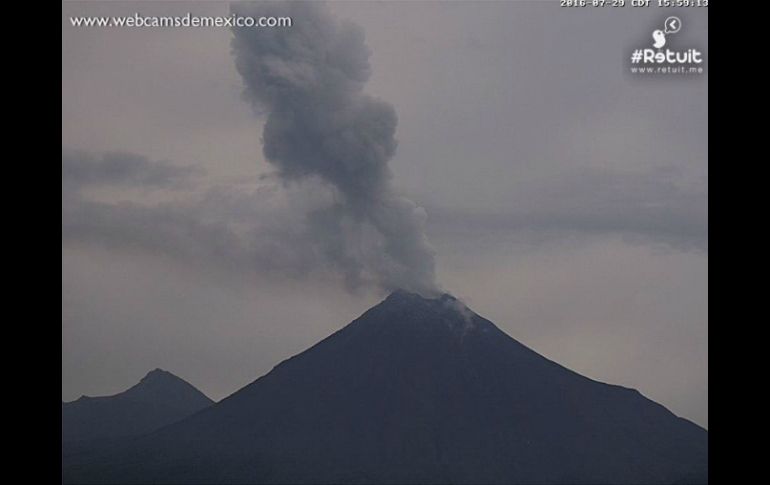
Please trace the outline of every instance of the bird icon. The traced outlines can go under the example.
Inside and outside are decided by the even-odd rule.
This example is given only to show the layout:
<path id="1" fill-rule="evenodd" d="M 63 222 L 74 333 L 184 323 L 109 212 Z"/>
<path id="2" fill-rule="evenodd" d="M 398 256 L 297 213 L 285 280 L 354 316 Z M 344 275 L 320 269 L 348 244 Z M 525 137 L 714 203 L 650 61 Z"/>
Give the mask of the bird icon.
<path id="1" fill-rule="evenodd" d="M 666 42 L 666 38 L 665 33 L 661 30 L 656 30 L 651 34 L 654 40 L 653 47 L 659 49 L 665 46 Z"/>

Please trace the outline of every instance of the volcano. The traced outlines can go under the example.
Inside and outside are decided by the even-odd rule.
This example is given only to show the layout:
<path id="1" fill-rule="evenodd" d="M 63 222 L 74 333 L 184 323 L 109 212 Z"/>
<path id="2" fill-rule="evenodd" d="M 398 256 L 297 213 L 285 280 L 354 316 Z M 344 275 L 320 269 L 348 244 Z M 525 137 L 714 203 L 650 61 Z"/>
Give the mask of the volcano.
<path id="1" fill-rule="evenodd" d="M 448 294 L 433 299 L 398 291 L 345 327 L 225 399 L 181 421 L 151 433 L 98 449 L 84 450 L 64 456 L 64 483 L 403 483 L 632 484 L 707 483 L 708 432 L 628 388 L 594 381 L 552 362 L 512 338 Z"/>
<path id="2" fill-rule="evenodd" d="M 83 396 L 75 401 L 62 403 L 62 442 L 66 444 L 81 443 L 85 441 L 111 439 L 145 434 L 164 426 L 187 417 L 210 405 L 214 402 L 189 383 L 169 372 L 161 369 L 155 369 L 147 374 L 141 381 L 127 390 L 116 395 L 95 397 Z"/>

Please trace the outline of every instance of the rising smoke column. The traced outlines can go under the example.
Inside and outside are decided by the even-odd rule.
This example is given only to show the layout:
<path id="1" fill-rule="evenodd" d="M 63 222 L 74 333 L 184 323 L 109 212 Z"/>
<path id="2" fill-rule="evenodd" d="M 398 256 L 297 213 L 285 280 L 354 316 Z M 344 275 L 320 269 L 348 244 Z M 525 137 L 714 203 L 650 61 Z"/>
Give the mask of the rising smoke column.
<path id="1" fill-rule="evenodd" d="M 351 23 L 339 22 L 319 2 L 234 3 L 232 13 L 243 16 L 287 16 L 292 18 L 293 26 L 278 28 L 233 28 L 232 50 L 237 68 L 244 81 L 246 96 L 258 113 L 267 115 L 263 133 L 263 153 L 284 183 L 317 177 L 335 190 L 336 204 L 309 214 L 309 224 L 318 243 L 319 253 L 344 273 L 350 285 L 372 282 L 387 289 L 400 288 L 425 294 L 436 293 L 434 252 L 427 240 L 424 230 L 426 215 L 424 210 L 394 192 L 388 162 L 394 155 L 397 144 L 394 137 L 397 121 L 394 107 L 363 93 L 363 89 L 370 75 L 369 51 L 361 28 Z"/>

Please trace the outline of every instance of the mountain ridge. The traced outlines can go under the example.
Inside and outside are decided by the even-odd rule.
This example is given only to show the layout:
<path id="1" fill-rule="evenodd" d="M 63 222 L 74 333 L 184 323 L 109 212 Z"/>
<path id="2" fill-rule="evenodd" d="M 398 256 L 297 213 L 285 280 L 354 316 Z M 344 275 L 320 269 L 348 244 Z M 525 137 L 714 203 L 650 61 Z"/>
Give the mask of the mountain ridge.
<path id="1" fill-rule="evenodd" d="M 280 363 L 269 372 L 218 403 L 190 417 L 109 450 L 71 457 L 65 469 L 65 482 L 208 483 L 646 483 L 707 483 L 707 432 L 629 388 L 601 383 L 571 371 L 526 347 L 449 295 L 432 298 L 396 291 L 349 324 L 303 352 Z"/>
<path id="2" fill-rule="evenodd" d="M 62 403 L 62 441 L 69 444 L 94 440 L 107 440 L 144 434 L 186 417 L 215 403 L 189 383 L 167 371 L 158 368 L 149 372 L 137 383 L 126 390 L 112 395 L 100 396 L 82 396 L 76 400 Z"/>

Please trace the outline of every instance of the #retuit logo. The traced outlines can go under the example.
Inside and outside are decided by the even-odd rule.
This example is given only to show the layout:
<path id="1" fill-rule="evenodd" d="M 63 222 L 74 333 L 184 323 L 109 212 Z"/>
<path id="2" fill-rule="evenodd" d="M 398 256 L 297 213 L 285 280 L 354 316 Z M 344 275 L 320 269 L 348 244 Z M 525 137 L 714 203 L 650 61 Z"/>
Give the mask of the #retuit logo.
<path id="1" fill-rule="evenodd" d="M 705 57 L 703 52 L 697 48 L 677 49 L 671 49 L 676 34 L 680 32 L 683 26 L 682 20 L 676 16 L 669 16 L 663 23 L 663 27 L 653 30 L 651 35 L 652 41 L 651 47 L 635 48 L 630 55 L 631 66 L 630 71 L 634 74 L 703 74 Z"/>

